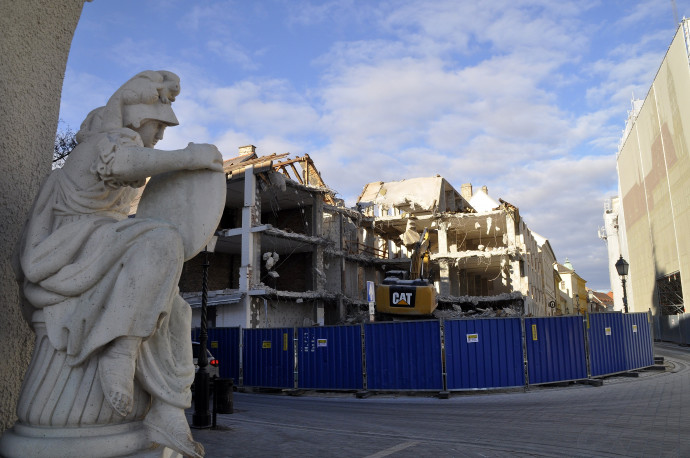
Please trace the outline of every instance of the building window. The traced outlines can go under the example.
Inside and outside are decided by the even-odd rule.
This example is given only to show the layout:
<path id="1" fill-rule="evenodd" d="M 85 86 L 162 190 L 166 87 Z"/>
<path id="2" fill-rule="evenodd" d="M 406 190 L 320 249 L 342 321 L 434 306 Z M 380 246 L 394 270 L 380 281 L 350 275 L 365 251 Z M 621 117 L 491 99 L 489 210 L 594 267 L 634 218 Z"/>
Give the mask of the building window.
<path id="1" fill-rule="evenodd" d="M 657 278 L 656 285 L 660 308 L 663 315 L 675 315 L 684 313 L 684 309 L 683 296 L 681 282 L 681 277 L 679 272 L 676 272 Z"/>

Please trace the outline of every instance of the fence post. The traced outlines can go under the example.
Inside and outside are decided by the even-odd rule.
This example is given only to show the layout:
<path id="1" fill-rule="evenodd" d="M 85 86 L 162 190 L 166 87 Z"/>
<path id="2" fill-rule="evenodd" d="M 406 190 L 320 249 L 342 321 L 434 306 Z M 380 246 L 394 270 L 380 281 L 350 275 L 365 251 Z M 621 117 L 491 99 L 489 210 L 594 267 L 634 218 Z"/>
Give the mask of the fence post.
<path id="1" fill-rule="evenodd" d="M 294 326 L 293 331 L 293 388 L 296 389 L 298 388 L 299 378 L 298 355 L 298 341 L 299 337 L 298 332 L 298 328 Z"/>
<path id="2" fill-rule="evenodd" d="M 445 338 L 445 319 L 439 319 L 440 335 L 440 341 L 442 377 L 442 389 L 445 393 L 447 390 L 447 376 L 446 361 Z"/>
<path id="3" fill-rule="evenodd" d="M 525 384 L 526 389 L 529 385 L 529 363 L 527 351 L 526 336 L 525 320 L 524 316 L 520 317 L 521 329 L 521 339 L 523 358 L 523 369 Z"/>
<path id="4" fill-rule="evenodd" d="M 585 347 L 584 349 L 586 364 L 587 373 L 587 377 L 589 380 L 592 376 L 591 366 L 590 347 L 589 337 L 590 321 L 590 317 L 588 312 L 583 320 L 584 343 Z"/>
<path id="5" fill-rule="evenodd" d="M 653 331 L 655 331 L 654 327 L 654 317 L 652 314 L 652 309 L 647 309 L 647 322 L 649 325 L 649 334 L 652 338 L 652 345 L 654 345 L 655 337 L 656 333 Z"/>
<path id="6" fill-rule="evenodd" d="M 360 323 L 360 335 L 361 339 L 362 359 L 362 365 L 361 370 L 362 372 L 363 390 L 368 390 L 368 384 L 366 355 L 366 350 L 365 327 L 364 323 Z"/>
<path id="7" fill-rule="evenodd" d="M 243 330 L 242 325 L 238 326 L 239 330 L 239 347 L 238 345 L 239 357 L 238 386 L 243 388 L 243 368 L 244 370 L 243 363 L 244 365 L 243 358 L 243 349 L 244 345 Z"/>

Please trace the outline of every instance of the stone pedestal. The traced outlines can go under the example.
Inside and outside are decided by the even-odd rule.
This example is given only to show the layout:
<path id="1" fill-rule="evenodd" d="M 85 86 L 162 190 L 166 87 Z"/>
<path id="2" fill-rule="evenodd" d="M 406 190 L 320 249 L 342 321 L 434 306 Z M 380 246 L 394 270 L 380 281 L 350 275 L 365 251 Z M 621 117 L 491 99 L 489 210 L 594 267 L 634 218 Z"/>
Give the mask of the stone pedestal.
<path id="1" fill-rule="evenodd" d="M 93 356 L 80 365 L 72 367 L 66 364 L 66 353 L 53 348 L 46 334 L 43 312 L 34 313 L 32 326 L 36 332 L 36 344 L 30 365 L 25 377 L 17 408 L 18 421 L 11 429 L 6 431 L 0 439 L 0 455 L 6 458 L 109 457 L 133 456 L 140 457 L 181 457 L 178 453 L 164 447 L 158 447 L 150 441 L 142 421 L 150 406 L 151 397 L 135 382 L 133 411 L 126 417 L 122 417 L 113 411 L 103 394 L 97 370 L 98 358 Z"/>

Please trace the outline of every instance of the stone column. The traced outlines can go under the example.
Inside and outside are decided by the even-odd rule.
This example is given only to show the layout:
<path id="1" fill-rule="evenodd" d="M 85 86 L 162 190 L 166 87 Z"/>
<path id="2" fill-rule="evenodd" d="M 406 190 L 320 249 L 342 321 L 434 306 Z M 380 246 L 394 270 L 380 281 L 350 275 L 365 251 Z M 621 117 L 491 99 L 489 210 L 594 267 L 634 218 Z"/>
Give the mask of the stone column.
<path id="1" fill-rule="evenodd" d="M 323 259 L 325 258 L 323 253 L 324 249 L 322 245 L 318 244 L 313 247 L 312 263 L 313 271 L 313 287 L 315 291 L 321 291 L 325 289 L 326 279 Z M 323 234 L 323 202 L 321 194 L 315 194 L 313 203 L 311 219 L 312 235 L 320 238 Z M 325 313 L 323 300 L 316 300 L 316 321 L 320 326 L 324 326 L 324 317 Z"/>
<path id="2" fill-rule="evenodd" d="M 448 259 L 439 259 L 439 294 L 442 296 L 450 296 L 450 267 Z M 450 225 L 446 222 L 440 222 L 438 229 L 438 253 L 440 256 L 444 256 L 448 254 L 448 243 L 447 230 Z"/>
<path id="3" fill-rule="evenodd" d="M 261 213 L 260 199 L 253 165 L 245 167 L 244 178 L 244 202 L 242 212 L 242 233 L 241 238 L 242 242 L 240 266 L 239 289 L 244 295 L 242 300 L 245 317 L 245 327 L 254 328 L 258 326 L 257 311 L 251 299 L 249 293 L 253 286 L 258 283 L 258 278 L 260 274 L 260 234 L 253 232 L 252 228 L 260 223 Z"/>
<path id="4" fill-rule="evenodd" d="M 516 231 L 518 224 L 508 212 L 504 211 L 503 213 L 506 220 L 506 230 L 507 246 L 510 251 L 514 251 L 515 255 L 510 255 L 509 264 L 509 288 L 513 291 L 522 291 L 520 265 L 521 254 L 518 235 Z"/>
<path id="5" fill-rule="evenodd" d="M 15 408 L 25 370 L 29 362 L 34 342 L 34 336 L 21 314 L 19 306 L 19 292 L 11 264 L 12 254 L 30 207 L 42 181 L 51 169 L 51 155 L 58 121 L 61 93 L 67 59 L 73 35 L 85 0 L 26 0 L 0 2 L 0 54 L 3 60 L 0 71 L 0 177 L 0 293 L 3 299 L 0 308 L 0 377 L 0 434 L 16 420 Z"/>

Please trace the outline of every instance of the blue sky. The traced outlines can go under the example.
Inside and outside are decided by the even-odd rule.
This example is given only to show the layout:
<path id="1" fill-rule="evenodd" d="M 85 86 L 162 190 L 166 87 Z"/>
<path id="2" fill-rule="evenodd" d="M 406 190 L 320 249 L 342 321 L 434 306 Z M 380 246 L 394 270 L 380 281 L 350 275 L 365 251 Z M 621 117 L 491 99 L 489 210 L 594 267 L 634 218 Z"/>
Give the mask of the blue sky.
<path id="1" fill-rule="evenodd" d="M 673 1 L 665 0 L 616 1 L 558 0 L 306 1 L 302 0 L 226 1 L 136 0 L 86 2 L 73 41 L 63 88 L 60 126 L 77 130 L 88 111 L 102 104 L 125 81 L 141 70 L 170 70 L 180 75 L 182 92 L 173 106 L 182 125 L 169 129 L 157 148 L 183 148 L 189 141 L 215 143 L 227 159 L 237 155 L 237 147 L 254 143 L 259 153 L 310 154 L 327 184 L 352 206 L 367 182 L 388 181 L 440 174 L 459 190 L 462 183 L 488 187 L 490 195 L 518 206 L 529 227 L 549 240 L 560 263 L 568 260 L 594 290 L 609 290 L 606 247 L 597 235 L 605 199 L 616 194 L 615 156 L 632 96 L 644 98 L 675 32 Z M 690 0 L 676 0 L 678 18 L 690 14 Z"/>

